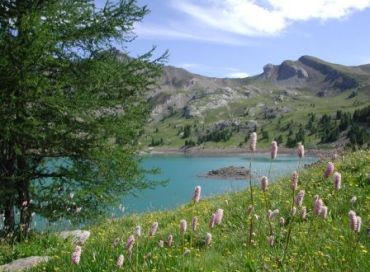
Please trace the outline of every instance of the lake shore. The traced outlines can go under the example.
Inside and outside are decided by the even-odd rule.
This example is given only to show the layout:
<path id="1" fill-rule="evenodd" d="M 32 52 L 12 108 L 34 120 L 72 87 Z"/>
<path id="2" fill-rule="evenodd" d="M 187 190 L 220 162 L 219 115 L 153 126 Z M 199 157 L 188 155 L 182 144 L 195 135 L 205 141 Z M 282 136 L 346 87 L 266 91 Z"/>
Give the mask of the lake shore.
<path id="1" fill-rule="evenodd" d="M 154 148 L 149 148 L 144 151 L 141 151 L 141 154 L 162 154 L 164 155 L 169 154 L 179 155 L 183 154 L 190 155 L 233 155 L 246 154 L 250 154 L 249 148 L 204 148 L 196 147 L 184 149 L 185 148 L 167 147 L 152 147 Z M 306 155 L 310 155 L 326 158 L 331 157 L 335 154 L 339 154 L 343 151 L 339 149 L 306 149 L 305 152 Z M 285 154 L 289 155 L 296 154 L 297 150 L 296 148 L 279 148 L 278 154 Z M 265 148 L 257 149 L 256 153 L 261 154 L 269 154 L 271 149 Z"/>

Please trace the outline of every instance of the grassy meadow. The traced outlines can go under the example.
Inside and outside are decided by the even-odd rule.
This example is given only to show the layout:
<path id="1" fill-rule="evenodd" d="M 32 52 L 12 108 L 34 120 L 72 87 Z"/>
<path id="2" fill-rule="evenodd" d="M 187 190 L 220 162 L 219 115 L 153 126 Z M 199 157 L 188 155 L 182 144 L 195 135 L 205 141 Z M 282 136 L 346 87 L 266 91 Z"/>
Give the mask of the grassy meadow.
<path id="1" fill-rule="evenodd" d="M 298 187 L 294 192 L 294 198 L 300 190 L 305 190 L 305 195 L 302 207 L 297 206 L 296 215 L 291 214 L 293 192 L 289 176 L 269 185 L 265 196 L 258 185 L 253 187 L 255 211 L 248 214 L 247 210 L 250 203 L 250 189 L 239 192 L 201 200 L 197 205 L 190 200 L 193 188 L 189 188 L 189 203 L 173 210 L 131 215 L 120 219 L 110 220 L 91 228 L 91 237 L 82 247 L 81 260 L 78 265 L 71 263 L 71 255 L 76 247 L 69 241 L 63 241 L 52 234 L 35 234 L 27 241 L 21 244 L 0 246 L 0 265 L 17 258 L 34 255 L 47 255 L 52 257 L 51 261 L 30 271 L 198 271 L 370 271 L 370 193 L 369 179 L 370 167 L 370 151 L 358 151 L 353 153 L 346 153 L 334 160 L 335 170 L 342 174 L 342 186 L 338 191 L 333 188 L 333 176 L 324 179 L 327 160 L 307 169 L 299 169 L 299 180 Z M 313 203 L 315 195 L 319 195 L 328 209 L 327 218 L 314 214 Z M 360 232 L 351 231 L 348 214 L 351 209 L 362 218 L 362 226 Z M 136 238 L 131 255 L 125 247 L 128 237 L 133 234 L 137 225 L 142 226 L 142 235 Z M 218 209 L 224 209 L 224 215 L 221 223 L 211 228 L 209 225 L 212 214 Z M 266 217 L 268 209 L 279 209 L 279 214 L 270 220 Z M 189 222 L 186 232 L 181 232 L 179 226 L 181 218 Z M 158 222 L 159 226 L 155 235 L 149 236 L 149 231 L 153 222 Z M 116 266 L 117 257 L 123 253 L 125 259 L 122 269 Z M 196 231 L 192 231 L 192 219 L 195 215 L 199 221 Z M 253 218 L 253 234 L 251 244 L 249 238 L 250 218 Z M 170 248 L 166 242 L 169 234 L 173 235 L 174 244 Z M 212 241 L 206 246 L 205 239 L 207 233 L 212 234 Z M 306 218 L 302 220 L 301 213 L 304 206 L 308 212 Z M 271 223 L 273 245 L 269 244 L 270 228 Z M 281 224 L 280 217 L 284 218 L 285 223 Z"/>

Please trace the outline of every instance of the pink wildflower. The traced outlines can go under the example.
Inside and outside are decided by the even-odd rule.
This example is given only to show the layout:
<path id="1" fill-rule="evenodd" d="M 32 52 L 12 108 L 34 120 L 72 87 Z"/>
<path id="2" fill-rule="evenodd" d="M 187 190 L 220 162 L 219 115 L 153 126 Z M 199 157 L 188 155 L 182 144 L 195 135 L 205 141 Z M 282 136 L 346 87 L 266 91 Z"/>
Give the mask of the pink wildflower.
<path id="1" fill-rule="evenodd" d="M 362 220 L 360 216 L 357 216 L 357 223 L 356 232 L 360 232 L 361 228 Z"/>
<path id="2" fill-rule="evenodd" d="M 267 218 L 270 219 L 272 218 L 272 210 L 269 209 L 267 213 Z"/>
<path id="3" fill-rule="evenodd" d="M 362 220 L 361 217 L 357 216 L 355 212 L 351 210 L 348 214 L 349 216 L 350 224 L 350 228 L 355 232 L 360 232 Z"/>
<path id="4" fill-rule="evenodd" d="M 304 156 L 305 151 L 304 149 L 304 145 L 302 143 L 298 143 L 297 153 L 299 158 L 303 158 Z"/>
<path id="5" fill-rule="evenodd" d="M 298 185 L 298 174 L 295 170 L 292 174 L 291 179 L 291 189 L 295 191 L 297 189 Z"/>
<path id="6" fill-rule="evenodd" d="M 327 217 L 328 211 L 328 207 L 326 206 L 322 206 L 320 210 L 320 211 L 319 215 L 323 218 L 326 219 Z"/>
<path id="7" fill-rule="evenodd" d="M 121 256 L 120 254 L 117 260 L 116 265 L 118 268 L 122 268 L 122 267 L 124 263 L 124 255 L 121 254 Z"/>
<path id="8" fill-rule="evenodd" d="M 211 244 L 212 238 L 212 234 L 210 233 L 206 233 L 205 244 L 207 246 L 209 246 Z"/>
<path id="9" fill-rule="evenodd" d="M 267 237 L 268 242 L 271 247 L 274 245 L 274 240 L 276 238 L 272 235 L 271 235 Z"/>
<path id="10" fill-rule="evenodd" d="M 324 205 L 323 201 L 322 200 L 318 195 L 315 195 L 314 206 L 314 213 L 317 215 L 319 215 L 321 211 L 321 209 Z"/>
<path id="11" fill-rule="evenodd" d="M 341 174 L 339 172 L 335 172 L 333 176 L 334 178 L 334 187 L 336 191 L 337 189 L 337 192 L 340 188 L 341 190 Z"/>
<path id="12" fill-rule="evenodd" d="M 72 259 L 71 257 L 72 263 L 73 263 L 77 265 L 79 264 L 82 250 L 80 246 L 77 245 L 75 248 L 74 252 L 72 254 Z"/>
<path id="13" fill-rule="evenodd" d="M 210 224 L 209 222 L 209 227 L 212 228 L 215 226 L 216 213 L 213 213 L 211 217 Z"/>
<path id="14" fill-rule="evenodd" d="M 280 217 L 279 222 L 281 226 L 285 225 L 285 219 L 282 217 Z"/>
<path id="15" fill-rule="evenodd" d="M 180 231 L 181 233 L 185 233 L 187 229 L 187 221 L 185 219 L 181 219 L 183 220 L 180 220 Z"/>
<path id="16" fill-rule="evenodd" d="M 349 215 L 350 223 L 350 228 L 354 231 L 356 230 L 357 224 L 357 219 L 356 214 L 355 212 L 351 210 L 348 214 Z"/>
<path id="17" fill-rule="evenodd" d="M 224 211 L 223 209 L 219 209 L 216 211 L 215 224 L 217 225 L 221 224 L 223 217 Z"/>
<path id="18" fill-rule="evenodd" d="M 278 147 L 277 142 L 275 141 L 272 142 L 271 151 L 271 159 L 275 159 L 277 157 Z"/>
<path id="19" fill-rule="evenodd" d="M 198 222 L 198 217 L 194 216 L 192 219 L 192 230 L 195 232 L 197 230 Z"/>
<path id="20" fill-rule="evenodd" d="M 279 213 L 279 209 L 275 209 L 274 211 L 268 210 L 268 214 L 267 216 L 269 220 L 271 220 L 275 218 Z"/>
<path id="21" fill-rule="evenodd" d="M 193 200 L 196 204 L 197 203 L 200 201 L 201 195 L 201 186 L 196 186 L 194 192 Z"/>
<path id="22" fill-rule="evenodd" d="M 256 150 L 257 136 L 256 132 L 254 132 L 250 134 L 250 150 L 253 152 L 257 151 Z"/>
<path id="23" fill-rule="evenodd" d="M 134 232 L 137 237 L 140 237 L 142 233 L 142 229 L 140 225 L 139 225 L 135 227 L 135 231 Z"/>
<path id="24" fill-rule="evenodd" d="M 174 235 L 170 234 L 167 239 L 167 243 L 168 247 L 171 247 L 173 244 L 173 236 Z"/>
<path id="25" fill-rule="evenodd" d="M 295 216 L 295 215 L 297 211 L 297 209 L 294 205 L 291 210 L 291 215 L 294 216 Z"/>
<path id="26" fill-rule="evenodd" d="M 135 237 L 134 235 L 130 235 L 128 239 L 125 247 L 127 251 L 131 254 L 132 252 L 133 247 L 135 243 Z"/>
<path id="27" fill-rule="evenodd" d="M 306 219 L 307 213 L 306 207 L 303 207 L 301 210 L 300 216 L 301 214 L 301 219 L 304 220 Z"/>
<path id="28" fill-rule="evenodd" d="M 332 162 L 328 162 L 326 170 L 325 169 L 324 177 L 327 178 L 331 175 L 333 174 L 335 168 L 333 163 Z"/>
<path id="29" fill-rule="evenodd" d="M 266 191 L 268 186 L 268 178 L 265 176 L 263 176 L 260 183 L 262 191 Z"/>
<path id="30" fill-rule="evenodd" d="M 300 190 L 295 200 L 295 204 L 300 207 L 302 206 L 305 194 L 305 191 L 304 190 Z"/>
<path id="31" fill-rule="evenodd" d="M 149 234 L 149 236 L 154 236 L 156 234 L 158 227 L 159 223 L 158 225 L 158 222 L 154 222 L 151 227 Z"/>

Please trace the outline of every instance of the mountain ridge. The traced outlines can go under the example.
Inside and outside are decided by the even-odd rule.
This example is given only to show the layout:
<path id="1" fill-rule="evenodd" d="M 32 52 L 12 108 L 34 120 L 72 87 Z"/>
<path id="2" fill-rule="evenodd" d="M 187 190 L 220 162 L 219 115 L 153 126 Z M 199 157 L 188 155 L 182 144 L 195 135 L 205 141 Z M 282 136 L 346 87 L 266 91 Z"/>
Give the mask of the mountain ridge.
<path id="1" fill-rule="evenodd" d="M 370 65 L 352 66 L 347 66 L 330 63 L 311 56 L 303 56 L 295 61 L 287 60 L 278 65 L 269 64 L 265 65 L 261 74 L 245 78 L 225 78 L 209 77 L 196 74 L 190 72 L 185 69 L 172 66 L 165 66 L 163 75 L 159 83 L 160 87 L 152 92 L 149 99 L 151 104 L 154 108 L 151 119 L 158 120 L 169 114 L 172 108 L 179 109 L 185 107 L 190 103 L 198 98 L 208 96 L 217 91 L 224 94 L 220 99 L 230 100 L 230 96 L 236 98 L 244 99 L 254 95 L 260 95 L 268 93 L 268 89 L 285 89 L 296 91 L 300 89 L 311 89 L 312 92 L 319 96 L 333 95 L 346 90 L 358 88 L 364 85 L 370 84 Z M 221 102 L 222 106 L 226 102 Z M 369 70 L 365 69 L 369 66 Z M 168 107 L 171 109 L 164 109 Z"/>
<path id="2" fill-rule="evenodd" d="M 305 55 L 296 60 L 287 60 L 278 65 L 268 64 L 264 66 L 261 74 L 244 78 L 225 78 L 209 77 L 192 73 L 185 69 L 172 66 L 163 66 L 163 76 L 158 80 L 158 87 L 154 88 L 148 95 L 148 100 L 152 110 L 145 133 L 143 145 L 150 145 L 162 138 L 161 143 L 166 146 L 183 146 L 186 138 L 188 144 L 193 142 L 200 143 L 204 140 L 213 142 L 217 141 L 216 146 L 221 145 L 220 138 L 225 138 L 226 145 L 233 146 L 243 144 L 245 133 L 254 129 L 266 129 L 271 135 L 265 141 L 278 137 L 288 138 L 286 132 L 280 127 L 281 123 L 296 122 L 296 126 L 307 120 L 309 113 L 316 113 L 320 116 L 324 114 L 333 114 L 339 110 L 354 111 L 370 104 L 370 64 L 355 66 L 348 66 L 332 63 L 310 56 Z M 238 132 L 213 136 L 211 134 L 226 130 L 233 130 L 238 127 Z M 184 129 L 187 125 L 193 127 L 193 131 L 190 136 L 184 135 Z M 311 141 L 317 144 L 317 138 Z"/>

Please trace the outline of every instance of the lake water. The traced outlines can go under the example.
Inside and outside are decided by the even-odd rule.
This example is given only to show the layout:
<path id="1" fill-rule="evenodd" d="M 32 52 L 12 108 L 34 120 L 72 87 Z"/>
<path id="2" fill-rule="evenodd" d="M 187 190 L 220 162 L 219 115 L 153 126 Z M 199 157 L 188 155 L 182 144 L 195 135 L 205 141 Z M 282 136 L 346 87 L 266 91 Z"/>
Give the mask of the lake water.
<path id="1" fill-rule="evenodd" d="M 121 217 L 127 214 L 158 210 L 172 209 L 184 203 L 191 201 L 193 195 L 194 187 L 198 185 L 202 186 L 202 198 L 208 197 L 225 193 L 238 191 L 249 186 L 249 180 L 235 180 L 213 179 L 199 176 L 205 174 L 209 171 L 229 166 L 243 166 L 249 169 L 250 155 L 234 155 L 197 156 L 183 155 L 149 155 L 144 157 L 142 163 L 146 169 L 159 168 L 162 172 L 152 178 L 162 180 L 168 180 L 167 186 L 159 186 L 154 189 L 149 189 L 137 192 L 135 197 L 131 195 L 123 196 L 120 204 L 116 207 L 112 207 L 110 216 Z M 280 177 L 286 175 L 290 175 L 298 166 L 298 160 L 296 155 L 280 155 L 273 161 L 270 176 L 270 183 Z M 252 171 L 256 179 L 252 180 L 253 184 L 259 184 L 259 180 L 261 176 L 267 175 L 270 167 L 270 154 L 257 154 L 253 157 L 252 166 Z M 36 215 L 33 221 L 32 228 L 39 230 L 58 230 L 76 228 L 76 226 L 72 226 L 66 221 L 48 224 L 46 220 Z M 305 157 L 301 165 L 315 162 L 318 159 L 314 157 Z"/>
<path id="2" fill-rule="evenodd" d="M 205 178 L 199 176 L 211 170 L 229 166 L 242 166 L 249 168 L 250 157 L 248 155 L 210 156 L 163 155 L 153 155 L 144 157 L 143 164 L 145 168 L 157 167 L 161 169 L 161 173 L 157 178 L 170 180 L 165 187 L 158 187 L 153 190 L 146 190 L 138 193 L 138 197 L 128 196 L 122 198 L 122 206 L 125 208 L 123 214 L 148 211 L 170 209 L 178 206 L 191 200 L 193 193 L 194 187 L 198 185 L 202 186 L 202 198 L 224 193 L 237 191 L 248 187 L 249 180 L 230 180 Z M 289 174 L 298 168 L 298 160 L 296 155 L 280 155 L 273 161 L 271 170 L 270 181 L 274 181 L 277 178 Z M 252 164 L 252 171 L 256 173 L 252 184 L 259 184 L 259 177 L 265 175 L 267 176 L 270 165 L 270 159 L 269 154 L 258 154 L 254 156 Z M 303 163 L 307 164 L 317 161 L 316 157 L 305 157 Z M 116 214 L 122 213 L 118 208 Z"/>

